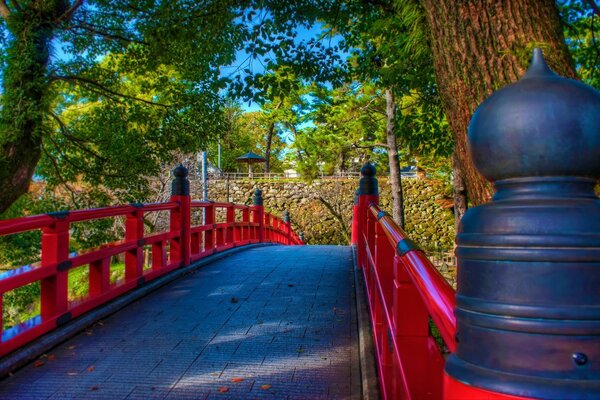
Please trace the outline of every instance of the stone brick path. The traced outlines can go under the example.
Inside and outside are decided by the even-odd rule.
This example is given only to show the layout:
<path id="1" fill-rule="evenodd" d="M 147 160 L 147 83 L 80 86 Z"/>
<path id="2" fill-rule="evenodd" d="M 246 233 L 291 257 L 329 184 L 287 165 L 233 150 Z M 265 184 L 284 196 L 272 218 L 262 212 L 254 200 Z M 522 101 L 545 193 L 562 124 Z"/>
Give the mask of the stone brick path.
<path id="1" fill-rule="evenodd" d="M 349 246 L 275 246 L 250 249 L 209 265 L 162 288 L 102 321 L 48 353 L 41 366 L 31 364 L 0 383 L 0 399 L 352 399 L 360 399 L 360 384 L 352 256 Z"/>

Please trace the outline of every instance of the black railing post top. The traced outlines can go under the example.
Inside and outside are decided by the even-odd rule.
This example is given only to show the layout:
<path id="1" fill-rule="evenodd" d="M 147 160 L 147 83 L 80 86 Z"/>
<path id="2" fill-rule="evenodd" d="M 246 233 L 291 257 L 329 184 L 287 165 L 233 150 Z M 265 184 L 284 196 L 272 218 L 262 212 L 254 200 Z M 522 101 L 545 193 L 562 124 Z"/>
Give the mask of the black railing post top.
<path id="1" fill-rule="evenodd" d="M 289 223 L 290 221 L 290 214 L 288 210 L 286 210 L 285 209 L 283 218 L 284 222 Z"/>
<path id="2" fill-rule="evenodd" d="M 481 173 L 490 181 L 514 178 L 547 176 L 573 176 L 595 178 L 600 177 L 600 91 L 577 81 L 559 76 L 548 67 L 540 49 L 535 49 L 529 69 L 522 79 L 495 92 L 478 107 L 471 120 L 468 130 L 469 147 L 473 161 Z"/>
<path id="3" fill-rule="evenodd" d="M 447 358 L 445 370 L 450 377 L 475 387 L 508 394 L 540 398 L 600 398 L 600 347 L 598 343 L 600 292 L 594 282 L 600 282 L 600 203 L 593 189 L 600 172 L 600 92 L 582 83 L 556 75 L 545 63 L 540 50 L 535 50 L 529 70 L 521 80 L 495 92 L 477 108 L 468 129 L 470 151 L 475 165 L 484 176 L 495 184 L 496 192 L 492 202 L 470 208 L 462 218 L 456 240 L 459 277 L 456 296 L 457 350 Z"/>
<path id="4" fill-rule="evenodd" d="M 255 206 L 263 206 L 263 201 L 262 192 L 261 190 L 257 188 L 254 193 L 254 195 L 253 202 Z"/>
<path id="5" fill-rule="evenodd" d="M 359 186 L 358 195 L 378 195 L 378 182 L 376 178 L 376 169 L 374 165 L 368 162 L 361 168 L 361 174 L 362 178 L 360 179 Z"/>
<path id="6" fill-rule="evenodd" d="M 172 182 L 172 196 L 189 196 L 189 182 L 188 177 L 189 171 L 182 163 L 173 170 L 173 174 L 174 178 Z"/>

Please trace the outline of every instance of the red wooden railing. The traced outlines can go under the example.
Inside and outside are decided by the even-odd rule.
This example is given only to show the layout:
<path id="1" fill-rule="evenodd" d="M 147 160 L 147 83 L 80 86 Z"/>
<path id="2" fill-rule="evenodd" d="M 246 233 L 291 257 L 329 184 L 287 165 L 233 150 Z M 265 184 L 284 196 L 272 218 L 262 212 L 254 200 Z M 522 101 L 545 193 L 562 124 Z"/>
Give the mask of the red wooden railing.
<path id="1" fill-rule="evenodd" d="M 261 242 L 294 245 L 303 244 L 288 223 L 264 211 L 261 200 L 259 205 L 248 206 L 229 203 L 193 201 L 186 195 L 174 195 L 168 203 L 142 204 L 54 213 L 0 221 L 0 235 L 8 235 L 37 230 L 41 231 L 41 261 L 0 274 L 0 295 L 32 283 L 41 282 L 40 315 L 1 332 L 0 356 L 5 355 L 60 325 L 133 289 L 178 268 L 182 268 L 210 255 L 235 247 Z M 125 234 L 122 240 L 72 255 L 69 250 L 70 227 L 73 223 L 114 217 L 125 217 Z M 88 296 L 69 302 L 68 270 L 89 265 L 89 291 Z M 144 233 L 144 217 L 148 212 L 167 211 L 171 214 L 169 230 L 156 233 Z M 110 283 L 110 267 L 112 258 L 124 254 L 125 268 L 125 279 L 121 282 Z M 192 213 L 200 208 L 204 210 L 204 224 L 192 226 Z M 151 247 L 151 264 L 148 269 L 144 269 L 144 249 L 147 245 Z M 225 221 L 216 223 L 216 214 L 225 215 Z"/>
<path id="2" fill-rule="evenodd" d="M 353 242 L 357 247 L 357 263 L 363 274 L 371 318 L 375 352 L 382 398 L 392 400 L 406 399 L 419 400 L 427 399 L 464 400 L 494 400 L 525 399 L 471 387 L 455 380 L 444 373 L 445 355 L 456 350 L 455 291 L 419 248 L 408 237 L 389 215 L 378 207 L 378 194 L 360 194 L 354 207 Z M 439 334 L 437 341 L 433 333 L 435 329 Z"/>

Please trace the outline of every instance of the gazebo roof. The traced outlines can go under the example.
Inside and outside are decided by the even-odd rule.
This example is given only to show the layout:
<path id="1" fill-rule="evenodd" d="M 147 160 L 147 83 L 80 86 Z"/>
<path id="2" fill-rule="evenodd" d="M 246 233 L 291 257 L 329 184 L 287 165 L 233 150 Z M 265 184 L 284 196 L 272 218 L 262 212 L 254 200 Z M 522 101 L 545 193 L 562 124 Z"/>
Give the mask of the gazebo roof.
<path id="1" fill-rule="evenodd" d="M 241 162 L 251 163 L 264 162 L 267 160 L 266 159 L 259 155 L 252 152 L 249 152 L 235 159 L 238 161 Z"/>

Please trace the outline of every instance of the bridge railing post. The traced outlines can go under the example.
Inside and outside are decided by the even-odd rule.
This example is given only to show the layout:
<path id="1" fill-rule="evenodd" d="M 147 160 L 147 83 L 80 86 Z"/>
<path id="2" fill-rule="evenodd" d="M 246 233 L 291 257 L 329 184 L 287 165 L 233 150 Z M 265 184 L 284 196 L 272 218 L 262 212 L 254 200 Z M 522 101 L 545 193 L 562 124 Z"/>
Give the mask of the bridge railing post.
<path id="1" fill-rule="evenodd" d="M 228 205 L 226 209 L 226 219 L 227 225 L 225 239 L 225 244 L 229 245 L 235 243 L 235 233 L 233 232 L 237 230 L 235 218 L 235 210 L 233 202 L 232 204 Z"/>
<path id="2" fill-rule="evenodd" d="M 546 65 L 540 50 L 536 49 L 529 69 L 521 80 L 494 93 L 480 105 L 472 117 L 468 131 L 471 156 L 475 165 L 484 177 L 493 182 L 496 190 L 492 202 L 469 209 L 462 219 L 457 237 L 458 279 L 455 314 L 457 321 L 457 350 L 446 360 L 444 392 L 445 399 L 514 399 L 518 398 L 583 399 L 600 398 L 600 202 L 593 189 L 600 175 L 600 92 L 580 82 L 558 76 Z"/>
<path id="3" fill-rule="evenodd" d="M 214 251 L 216 246 L 216 240 L 215 215 L 215 207 L 213 203 L 210 203 L 204 207 L 204 224 L 207 228 L 204 232 L 204 251 L 209 251 L 211 255 Z"/>
<path id="4" fill-rule="evenodd" d="M 354 196 L 353 211 L 352 216 L 353 214 L 351 229 L 351 240 L 350 244 L 356 246 L 358 243 L 358 210 L 359 194 L 359 190 L 357 189 Z"/>
<path id="5" fill-rule="evenodd" d="M 256 189 L 254 193 L 253 204 L 254 205 L 253 222 L 259 224 L 257 231 L 258 237 L 257 235 L 258 242 L 266 242 L 265 231 L 265 216 L 263 202 L 262 192 L 260 189 Z"/>
<path id="6" fill-rule="evenodd" d="M 135 248 L 125 253 L 125 277 L 126 281 L 131 281 L 139 279 L 142 275 L 144 258 L 143 251 L 144 223 L 143 219 L 144 215 L 141 204 L 131 204 L 137 209 L 126 216 L 125 227 L 125 239 L 129 242 L 134 242 L 138 245 Z"/>
<path id="7" fill-rule="evenodd" d="M 292 244 L 291 239 L 291 224 L 290 215 L 289 211 L 286 210 L 284 213 L 283 222 L 284 222 L 285 242 L 286 245 L 290 245 Z"/>
<path id="8" fill-rule="evenodd" d="M 368 222 L 369 210 L 370 204 L 379 204 L 378 180 L 375 178 L 376 172 L 375 168 L 372 164 L 368 163 L 361 168 L 361 178 L 359 182 L 358 199 L 358 203 L 355 212 L 354 217 L 357 221 L 357 255 L 358 267 L 361 268 L 366 265 L 366 247 L 368 244 L 369 230 L 373 240 L 374 238 L 374 222 L 370 228 Z"/>
<path id="9" fill-rule="evenodd" d="M 179 233 L 177 238 L 171 239 L 170 246 L 170 258 L 172 262 L 175 261 L 181 262 L 181 265 L 190 265 L 190 244 L 191 240 L 190 236 L 191 228 L 191 201 L 189 191 L 188 169 L 180 165 L 173 170 L 174 178 L 172 182 L 172 191 L 170 201 L 178 203 L 178 207 L 171 210 L 170 219 L 170 231 Z"/>
<path id="10" fill-rule="evenodd" d="M 59 317 L 68 311 L 68 268 L 70 267 L 69 256 L 69 229 L 68 212 L 62 213 L 52 213 L 55 222 L 51 225 L 42 229 L 41 256 L 41 266 L 56 264 L 56 273 L 46 278 L 41 281 L 41 313 L 42 319 L 54 317 Z"/>

